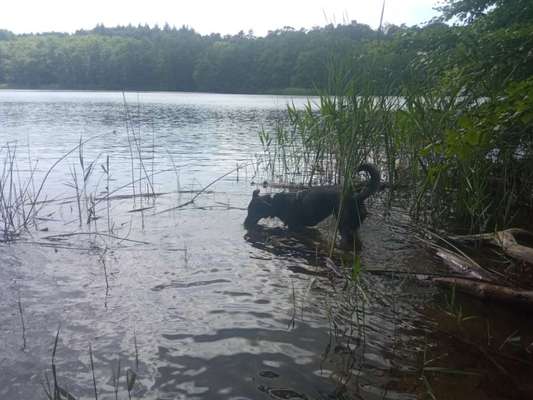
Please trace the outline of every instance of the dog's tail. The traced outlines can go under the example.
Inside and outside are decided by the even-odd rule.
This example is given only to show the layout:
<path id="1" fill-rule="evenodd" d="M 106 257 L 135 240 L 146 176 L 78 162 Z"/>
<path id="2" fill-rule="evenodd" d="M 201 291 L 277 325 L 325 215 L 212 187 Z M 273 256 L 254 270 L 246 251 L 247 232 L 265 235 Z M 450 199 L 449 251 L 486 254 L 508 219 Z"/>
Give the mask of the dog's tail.
<path id="1" fill-rule="evenodd" d="M 370 180 L 369 181 L 362 191 L 357 194 L 356 197 L 357 200 L 364 200 L 370 196 L 377 192 L 380 186 L 380 174 L 376 167 L 373 164 L 365 163 L 359 166 L 356 171 L 357 172 L 363 171 L 367 172 L 370 176 Z"/>

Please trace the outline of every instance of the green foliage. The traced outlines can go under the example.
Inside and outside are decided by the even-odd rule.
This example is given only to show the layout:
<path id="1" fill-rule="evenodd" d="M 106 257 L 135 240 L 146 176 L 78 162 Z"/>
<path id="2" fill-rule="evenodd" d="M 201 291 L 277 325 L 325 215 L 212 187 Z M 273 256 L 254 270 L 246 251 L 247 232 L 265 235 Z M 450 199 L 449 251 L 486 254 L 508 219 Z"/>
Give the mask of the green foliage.
<path id="1" fill-rule="evenodd" d="M 0 29 L 0 41 L 2 41 L 10 39 L 15 35 L 11 32 L 6 30 Z"/>
<path id="2" fill-rule="evenodd" d="M 327 84 L 327 65 L 335 53 L 351 54 L 361 48 L 363 41 L 376 35 L 367 25 L 351 24 L 297 31 L 289 27 L 271 32 L 264 38 L 255 37 L 252 32 L 222 37 L 216 34 L 203 36 L 188 28 L 133 26 L 110 28 L 99 25 L 91 31 L 79 31 L 72 35 L 55 33 L 33 35 L 15 35 L 0 30 L 0 83 L 13 87 L 38 88 L 174 90 L 253 93 L 296 88 L 311 89 Z"/>
<path id="3" fill-rule="evenodd" d="M 518 224 L 528 227 L 531 222 L 533 206 L 531 195 L 533 188 L 533 120 L 531 116 L 533 71 L 533 20 L 531 16 L 532 4 L 519 1 L 465 1 L 449 1 L 446 15 L 459 17 L 472 23 L 462 27 L 453 28 L 454 35 L 446 47 L 439 46 L 424 53 L 424 68 L 434 71 L 441 70 L 440 78 L 429 86 L 432 97 L 421 96 L 409 86 L 406 92 L 410 124 L 400 123 L 398 129 L 408 129 L 415 137 L 423 139 L 410 151 L 418 156 L 422 174 L 419 178 L 417 193 L 416 212 L 430 210 L 432 222 L 440 224 L 454 221 L 460 226 L 477 233 Z"/>
<path id="4" fill-rule="evenodd" d="M 439 9 L 443 12 L 443 19 L 448 20 L 455 18 L 470 24 L 474 22 L 481 22 L 488 25 L 491 29 L 508 27 L 513 24 L 530 23 L 533 19 L 533 3 L 529 0 L 447 0 L 445 5 Z"/>
<path id="5" fill-rule="evenodd" d="M 351 280 L 355 282 L 356 280 L 357 282 L 359 278 L 361 273 L 362 268 L 361 259 L 359 255 L 355 255 L 354 258 L 351 271 Z"/>
<path id="6" fill-rule="evenodd" d="M 530 111 L 532 91 L 533 51 L 533 20 L 531 16 L 531 4 L 518 1 L 449 1 L 445 11 L 447 17 L 455 16 L 468 22 L 465 26 L 451 28 L 445 46 L 439 45 L 413 60 L 422 68 L 438 78 L 424 88 L 435 95 L 420 97 L 420 86 L 406 86 L 408 111 L 398 119 L 398 128 L 415 137 L 410 153 L 419 161 L 417 195 L 415 215 L 429 214 L 433 223 L 444 224 L 454 221 L 457 227 L 466 228 L 476 233 L 516 225 L 528 227 L 531 223 L 533 206 L 531 196 L 533 185 L 532 175 L 533 125 Z"/>
<path id="7" fill-rule="evenodd" d="M 344 60 L 336 60 L 330 70 L 329 82 L 315 110 L 310 107 L 304 111 L 289 110 L 290 124 L 272 143 L 279 145 L 275 153 L 281 160 L 271 166 L 297 165 L 306 183 L 350 181 L 352 171 L 362 160 L 370 158 L 381 164 L 391 186 L 407 187 L 407 196 L 402 196 L 416 218 L 436 226 L 460 231 L 483 232 L 514 226 L 531 227 L 533 220 L 533 77 L 533 19 L 529 17 L 531 5 L 518 0 L 504 1 L 448 1 L 447 17 L 456 16 L 469 22 L 461 26 L 450 26 L 436 22 L 423 28 L 389 27 L 384 35 L 364 41 Z M 375 94 L 402 94 L 392 100 Z"/>

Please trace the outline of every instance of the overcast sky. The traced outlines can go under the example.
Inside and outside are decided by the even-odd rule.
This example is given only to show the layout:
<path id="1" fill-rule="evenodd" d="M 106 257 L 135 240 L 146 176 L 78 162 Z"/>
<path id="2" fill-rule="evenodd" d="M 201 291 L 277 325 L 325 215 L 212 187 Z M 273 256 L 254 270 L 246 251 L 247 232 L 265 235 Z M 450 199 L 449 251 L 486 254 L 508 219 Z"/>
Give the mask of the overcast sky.
<path id="1" fill-rule="evenodd" d="M 218 0 L 12 0 L 2 0 L 0 8 L 0 29 L 6 29 L 18 33 L 43 32 L 50 31 L 73 32 L 79 29 L 90 29 L 99 23 L 110 26 L 133 24 L 163 25 L 167 23 L 179 27 L 185 24 L 202 34 L 212 33 L 231 34 L 252 29 L 256 35 L 265 35 L 268 30 L 291 26 L 297 29 L 355 20 L 375 28 L 379 25 L 382 0 Z M 384 21 L 399 25 L 403 23 L 410 25 L 419 24 L 427 21 L 437 14 L 433 9 L 438 0 L 386 0 Z"/>

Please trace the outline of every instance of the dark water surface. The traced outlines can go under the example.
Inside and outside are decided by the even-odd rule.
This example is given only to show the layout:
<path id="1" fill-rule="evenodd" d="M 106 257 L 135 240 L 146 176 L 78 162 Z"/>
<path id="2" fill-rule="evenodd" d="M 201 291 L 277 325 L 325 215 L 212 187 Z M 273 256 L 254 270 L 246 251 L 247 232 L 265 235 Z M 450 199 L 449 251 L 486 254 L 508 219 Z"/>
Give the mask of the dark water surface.
<path id="1" fill-rule="evenodd" d="M 479 353 L 468 356 L 449 345 L 437 349 L 437 320 L 444 318 L 438 293 L 431 285 L 409 277 L 402 271 L 435 272 L 445 271 L 419 243 L 397 212 L 394 218 L 385 218 L 378 199 L 371 206 L 372 214 L 363 227 L 362 268 L 380 271 L 363 274 L 357 289 L 332 275 L 324 263 L 328 238 L 323 229 L 292 235 L 273 221 L 250 233 L 242 225 L 257 175 L 255 153 L 261 152 L 258 131 L 272 128 L 290 101 L 302 107 L 304 98 L 176 93 L 122 93 L 0 91 L 0 142 L 16 152 L 19 181 L 25 183 L 30 170 L 35 169 L 31 190 L 36 191 L 50 166 L 82 140 L 93 138 L 83 146 L 84 166 L 87 172 L 86 190 L 80 200 L 84 222 L 80 225 L 73 170 L 83 187 L 80 156 L 77 150 L 55 167 L 47 179 L 40 198 L 49 200 L 40 211 L 36 228 L 13 244 L 0 243 L 0 399 L 45 399 L 45 372 L 50 379 L 54 339 L 60 326 L 55 362 L 59 383 L 78 398 L 94 398 L 89 345 L 91 346 L 99 398 L 114 398 L 113 377 L 120 365 L 119 398 L 127 398 L 126 369 L 138 371 L 133 396 L 151 399 L 311 399 L 334 398 L 395 399 L 427 398 L 433 389 L 439 398 L 502 398 L 488 382 L 485 364 L 476 366 L 477 375 L 448 374 L 425 385 L 420 377 L 425 354 L 446 359 L 438 365 L 470 370 Z M 530 332 L 530 325 L 504 309 L 487 308 L 470 301 L 468 310 L 493 324 L 493 337 L 504 339 L 514 331 Z M 86 225 L 86 206 L 94 203 L 96 220 Z M 199 190 L 215 182 L 190 205 L 169 210 L 190 200 Z M 109 192 L 122 187 L 109 202 L 100 199 L 106 195 L 109 177 Z M 151 191 L 162 194 L 155 199 L 138 197 Z M 239 164 L 248 166 L 227 175 Z M 136 195 L 133 199 L 132 168 Z M 2 147 L 2 160 L 9 149 Z"/>

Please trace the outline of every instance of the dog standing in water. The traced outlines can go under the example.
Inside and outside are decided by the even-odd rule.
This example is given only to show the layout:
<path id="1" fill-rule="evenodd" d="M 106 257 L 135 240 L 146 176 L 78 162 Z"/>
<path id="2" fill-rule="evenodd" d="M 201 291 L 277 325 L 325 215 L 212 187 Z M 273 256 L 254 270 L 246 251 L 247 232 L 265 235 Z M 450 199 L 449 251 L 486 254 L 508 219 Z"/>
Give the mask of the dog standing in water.
<path id="1" fill-rule="evenodd" d="M 252 199 L 248 207 L 248 213 L 244 223 L 246 228 L 254 227 L 262 218 L 277 217 L 293 231 L 304 227 L 314 226 L 332 214 L 337 218 L 339 231 L 344 242 L 352 244 L 357 237 L 357 231 L 368 214 L 364 202 L 370 196 L 378 191 L 380 183 L 380 173 L 373 164 L 362 164 L 356 172 L 365 171 L 370 175 L 370 180 L 362 191 L 358 193 L 351 192 L 343 193 L 343 188 L 339 186 L 328 186 L 316 187 L 295 192 L 285 192 L 272 195 L 259 195 L 259 188 L 253 192 Z"/>

